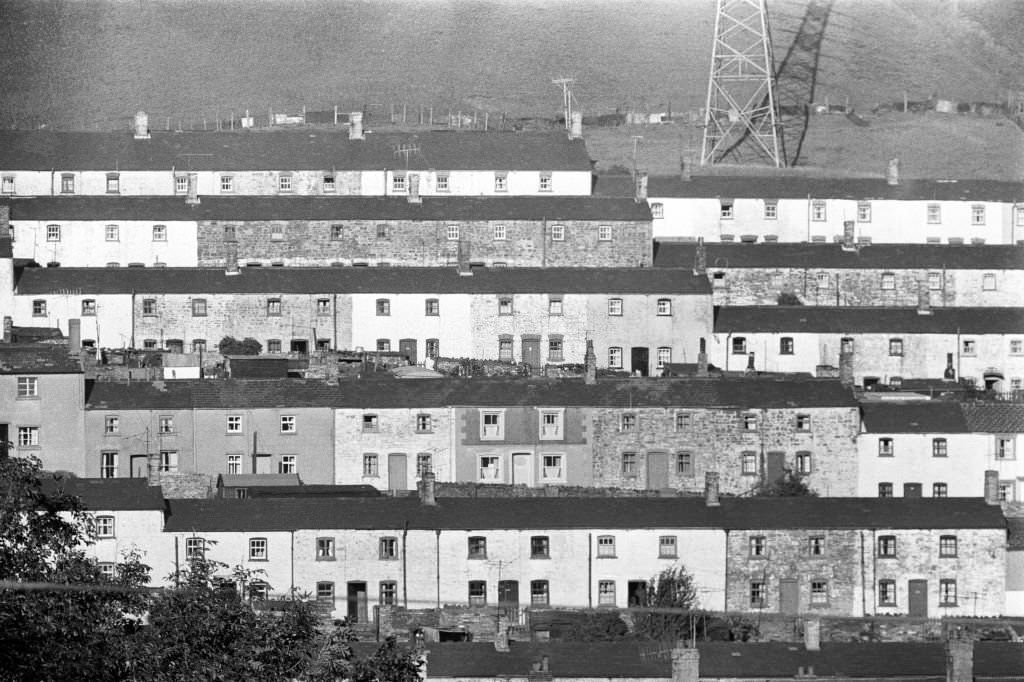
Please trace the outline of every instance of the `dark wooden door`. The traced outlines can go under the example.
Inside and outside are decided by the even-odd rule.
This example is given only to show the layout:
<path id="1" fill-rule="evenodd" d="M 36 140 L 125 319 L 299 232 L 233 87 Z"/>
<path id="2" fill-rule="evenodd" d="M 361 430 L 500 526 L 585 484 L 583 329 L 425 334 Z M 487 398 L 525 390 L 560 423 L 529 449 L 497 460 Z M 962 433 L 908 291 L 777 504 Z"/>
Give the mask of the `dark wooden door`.
<path id="1" fill-rule="evenodd" d="M 786 615 L 795 615 L 799 613 L 799 595 L 798 584 L 796 580 L 788 579 L 784 579 L 780 581 L 780 612 Z"/>
<path id="2" fill-rule="evenodd" d="M 631 373 L 643 376 L 649 376 L 649 349 L 646 347 L 633 347 L 631 350 Z"/>
<path id="3" fill-rule="evenodd" d="M 518 608 L 519 601 L 518 594 L 518 581 L 512 580 L 504 580 L 498 582 L 498 600 L 499 606 L 509 608 Z"/>
<path id="4" fill-rule="evenodd" d="M 766 459 L 765 480 L 769 483 L 774 483 L 780 480 L 783 476 L 785 472 L 785 452 L 767 452 Z"/>
<path id="5" fill-rule="evenodd" d="M 539 368 L 541 363 L 540 348 L 540 341 L 536 338 L 523 338 L 522 343 L 522 361 L 532 368 Z"/>
<path id="6" fill-rule="evenodd" d="M 417 339 L 399 339 L 399 352 L 407 361 L 411 365 L 417 364 Z"/>
<path id="7" fill-rule="evenodd" d="M 928 613 L 928 589 L 926 580 L 910 580 L 908 583 L 908 614 L 913 617 L 927 617 Z"/>

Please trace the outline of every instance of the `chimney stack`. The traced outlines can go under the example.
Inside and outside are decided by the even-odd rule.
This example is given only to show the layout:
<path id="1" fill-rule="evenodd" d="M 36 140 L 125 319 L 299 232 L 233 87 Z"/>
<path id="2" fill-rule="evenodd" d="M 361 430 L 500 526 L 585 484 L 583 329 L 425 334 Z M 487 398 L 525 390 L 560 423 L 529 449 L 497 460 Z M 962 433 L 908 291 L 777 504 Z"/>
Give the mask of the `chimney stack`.
<path id="1" fill-rule="evenodd" d="M 707 507 L 715 507 L 720 506 L 719 489 L 719 474 L 716 472 L 709 471 L 705 473 L 705 502 Z"/>
<path id="2" fill-rule="evenodd" d="M 855 221 L 850 220 L 846 220 L 843 224 L 842 250 L 847 251 L 856 251 L 855 225 Z"/>
<path id="3" fill-rule="evenodd" d="M 685 648 L 681 646 L 677 646 L 671 650 L 671 682 L 699 682 L 700 677 L 699 672 L 700 653 L 698 649 L 694 648 Z"/>
<path id="4" fill-rule="evenodd" d="M 900 184 L 900 176 L 899 159 L 894 157 L 888 161 L 886 172 L 886 183 L 890 186 L 896 186 Z"/>
<path id="5" fill-rule="evenodd" d="M 68 320 L 69 353 L 73 355 L 79 354 L 81 350 L 81 320 L 76 318 Z"/>
<path id="6" fill-rule="evenodd" d="M 956 370 L 954 366 L 954 353 L 947 353 L 947 363 L 943 375 L 944 381 L 956 381 Z"/>
<path id="7" fill-rule="evenodd" d="M 363 130 L 363 116 L 362 112 L 350 112 L 349 119 L 350 124 L 349 129 L 349 140 L 365 140 Z"/>
<path id="8" fill-rule="evenodd" d="M 141 140 L 150 139 L 150 135 L 148 123 L 148 115 L 143 111 L 138 111 L 134 117 L 134 139 Z"/>
<path id="9" fill-rule="evenodd" d="M 974 681 L 973 660 L 973 649 L 974 643 L 972 639 L 958 631 L 950 634 L 946 642 L 946 682 L 970 682 Z"/>
<path id="10" fill-rule="evenodd" d="M 420 482 L 420 500 L 422 505 L 427 506 L 436 506 L 435 487 L 435 475 L 431 470 L 424 473 Z M 506 647 L 507 645 L 507 634 L 506 636 Z"/>
<path id="11" fill-rule="evenodd" d="M 820 651 L 820 639 L 821 621 L 818 619 L 809 619 L 804 622 L 804 642 L 806 651 Z"/>
<path id="12" fill-rule="evenodd" d="M 584 368 L 584 383 L 588 385 L 596 384 L 596 353 L 595 355 L 593 340 L 587 339 L 586 346 Z"/>
<path id="13" fill-rule="evenodd" d="M 506 627 L 499 626 L 495 636 L 494 645 L 495 651 L 501 653 L 507 653 L 510 651 L 508 631 Z"/>
<path id="14" fill-rule="evenodd" d="M 680 153 L 680 177 L 683 182 L 688 182 L 692 180 L 692 157 L 687 153 Z"/>
<path id="15" fill-rule="evenodd" d="M 10 204 L 0 204 L 0 239 L 12 239 L 12 234 L 10 224 Z"/>
<path id="16" fill-rule="evenodd" d="M 841 346 L 839 357 L 839 378 L 841 385 L 848 387 L 852 387 L 854 383 L 853 351 L 846 349 L 845 344 Z"/>
<path id="17" fill-rule="evenodd" d="M 238 244 L 237 240 L 232 238 L 225 242 L 225 273 L 228 275 L 239 275 L 238 256 Z"/>
<path id="18" fill-rule="evenodd" d="M 468 246 L 461 238 L 457 243 L 457 271 L 460 276 L 473 276 L 472 267 L 469 260 Z"/>
<path id="19" fill-rule="evenodd" d="M 932 310 L 930 304 L 930 293 L 928 287 L 927 282 L 923 281 L 918 284 L 918 302 L 917 313 L 920 315 L 932 315 Z"/>
<path id="20" fill-rule="evenodd" d="M 160 486 L 160 469 L 161 457 L 159 453 L 147 453 L 147 477 L 149 486 Z"/>
<path id="21" fill-rule="evenodd" d="M 408 175 L 408 187 L 407 202 L 413 204 L 420 204 L 422 201 L 420 194 L 420 178 L 419 174 L 413 173 Z"/>
<path id="22" fill-rule="evenodd" d="M 574 140 L 581 139 L 583 135 L 582 130 L 582 113 L 578 112 L 573 112 L 571 115 L 571 122 L 569 135 L 569 139 Z"/>
<path id="23" fill-rule="evenodd" d="M 695 253 L 694 270 L 693 269 L 694 275 L 702 276 L 706 274 L 707 267 L 706 269 L 707 256 L 705 243 L 703 237 L 698 237 Z"/>
<path id="24" fill-rule="evenodd" d="M 187 192 L 185 201 L 187 205 L 197 205 L 201 202 L 198 193 L 198 174 L 194 172 L 189 172 L 187 175 Z"/>
<path id="25" fill-rule="evenodd" d="M 700 337 L 699 342 L 699 349 L 697 357 L 697 377 L 704 377 L 708 376 L 708 360 L 706 350 L 706 341 L 704 337 Z"/>
<path id="26" fill-rule="evenodd" d="M 11 343 L 13 336 L 13 318 L 10 316 L 3 316 L 3 343 Z"/>
<path id="27" fill-rule="evenodd" d="M 634 186 L 635 194 L 634 198 L 637 203 L 646 202 L 648 197 L 648 175 L 646 171 L 637 171 L 634 177 Z"/>
<path id="28" fill-rule="evenodd" d="M 986 470 L 984 474 L 984 498 L 986 503 L 990 505 L 1000 505 L 999 494 L 999 472 L 995 470 Z"/>

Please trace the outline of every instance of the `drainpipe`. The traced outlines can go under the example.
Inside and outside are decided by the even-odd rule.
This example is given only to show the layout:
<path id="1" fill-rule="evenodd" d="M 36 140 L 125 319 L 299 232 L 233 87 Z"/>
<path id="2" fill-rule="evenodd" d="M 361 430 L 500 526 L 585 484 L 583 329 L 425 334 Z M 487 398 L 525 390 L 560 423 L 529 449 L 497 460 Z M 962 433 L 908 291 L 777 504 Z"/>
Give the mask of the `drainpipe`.
<path id="1" fill-rule="evenodd" d="M 50 195 L 51 197 L 55 195 L 55 168 L 51 168 L 51 180 Z"/>
<path id="2" fill-rule="evenodd" d="M 860 537 L 860 564 L 861 580 L 862 602 L 862 617 L 866 616 L 868 608 L 867 603 L 867 589 L 865 573 L 866 567 L 864 541 L 864 532 L 862 529 L 859 533 Z"/>
<path id="3" fill-rule="evenodd" d="M 593 568 L 592 533 L 588 533 L 587 573 L 587 586 L 588 608 L 593 608 L 593 580 L 592 582 Z"/>
<path id="4" fill-rule="evenodd" d="M 295 530 L 290 530 L 291 543 L 290 566 L 290 591 L 292 595 L 294 595 L 295 589 L 295 562 L 294 558 L 295 552 Z"/>
<path id="5" fill-rule="evenodd" d="M 731 343 L 732 331 L 726 335 L 725 360 L 725 371 L 729 371 L 729 359 L 731 352 Z"/>
<path id="6" fill-rule="evenodd" d="M 136 315 L 135 311 L 136 299 L 136 291 L 133 289 L 131 293 L 131 304 L 130 327 L 131 325 L 130 334 L 130 344 L 133 349 L 136 347 L 135 342 Z"/>
<path id="7" fill-rule="evenodd" d="M 337 304 L 338 296 L 336 292 L 332 296 L 332 348 L 334 351 L 338 351 L 338 321 Z"/>
<path id="8" fill-rule="evenodd" d="M 401 561 L 402 572 L 403 608 L 408 608 L 407 593 L 407 540 L 408 528 L 409 524 L 407 519 L 404 522 L 402 536 L 402 563 Z"/>
<path id="9" fill-rule="evenodd" d="M 440 539 L 441 531 L 439 528 L 435 530 L 435 549 L 436 581 L 436 606 L 439 610 L 441 607 L 441 587 L 440 564 Z"/>
<path id="10" fill-rule="evenodd" d="M 724 529 L 725 535 L 724 569 L 724 579 L 723 602 L 722 608 L 725 612 L 729 610 L 729 604 L 728 600 L 729 588 L 729 528 Z"/>
<path id="11" fill-rule="evenodd" d="M 175 587 L 180 587 L 180 572 L 179 549 L 179 539 L 176 535 L 174 538 L 174 556 L 175 570 L 174 575 L 175 583 Z"/>

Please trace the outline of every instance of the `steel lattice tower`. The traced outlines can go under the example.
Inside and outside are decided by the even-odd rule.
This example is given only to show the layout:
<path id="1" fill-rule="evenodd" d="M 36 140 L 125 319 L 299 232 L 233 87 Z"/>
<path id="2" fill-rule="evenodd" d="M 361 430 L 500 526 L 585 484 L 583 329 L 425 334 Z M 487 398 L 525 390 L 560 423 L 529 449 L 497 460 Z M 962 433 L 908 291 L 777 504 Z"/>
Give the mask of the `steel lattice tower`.
<path id="1" fill-rule="evenodd" d="M 705 112 L 701 165 L 710 165 L 727 160 L 743 163 L 759 162 L 781 167 L 785 165 L 785 156 L 778 129 L 778 115 L 774 89 L 774 71 L 765 0 L 717 0 L 714 40 Z"/>

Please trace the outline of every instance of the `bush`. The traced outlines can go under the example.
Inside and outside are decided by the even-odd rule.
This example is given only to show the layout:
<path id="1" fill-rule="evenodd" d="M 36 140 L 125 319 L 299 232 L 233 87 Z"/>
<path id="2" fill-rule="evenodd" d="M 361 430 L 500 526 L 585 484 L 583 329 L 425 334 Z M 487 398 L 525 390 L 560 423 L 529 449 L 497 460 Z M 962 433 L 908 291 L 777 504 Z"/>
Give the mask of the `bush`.
<path id="1" fill-rule="evenodd" d="M 223 355 L 256 355 L 260 354 L 262 350 L 262 346 L 259 341 L 251 337 L 247 337 L 240 341 L 231 336 L 225 336 L 218 344 L 218 350 Z"/>

